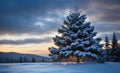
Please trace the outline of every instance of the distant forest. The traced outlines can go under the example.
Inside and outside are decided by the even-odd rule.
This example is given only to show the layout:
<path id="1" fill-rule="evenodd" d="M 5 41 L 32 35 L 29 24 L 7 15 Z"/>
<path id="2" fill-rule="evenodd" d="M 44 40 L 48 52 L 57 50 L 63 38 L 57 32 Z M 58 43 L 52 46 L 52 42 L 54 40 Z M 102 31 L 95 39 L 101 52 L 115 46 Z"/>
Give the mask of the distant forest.
<path id="1" fill-rule="evenodd" d="M 43 56 L 31 54 L 24 54 L 13 52 L 0 52 L 0 63 L 29 63 L 33 62 L 31 63 L 40 62 L 48 62 L 48 58 Z"/>
<path id="2" fill-rule="evenodd" d="M 31 62 L 29 63 L 33 62 L 31 63 L 40 62 L 46 62 L 46 59 L 45 61 L 43 57 L 41 60 L 37 61 L 36 58 L 33 57 L 33 58 L 30 59 L 32 60 L 28 59 L 26 58 L 28 57 L 24 57 L 20 56 L 19 59 L 10 58 L 6 58 L 6 60 L 0 60 L 0 63 L 24 63 Z"/>

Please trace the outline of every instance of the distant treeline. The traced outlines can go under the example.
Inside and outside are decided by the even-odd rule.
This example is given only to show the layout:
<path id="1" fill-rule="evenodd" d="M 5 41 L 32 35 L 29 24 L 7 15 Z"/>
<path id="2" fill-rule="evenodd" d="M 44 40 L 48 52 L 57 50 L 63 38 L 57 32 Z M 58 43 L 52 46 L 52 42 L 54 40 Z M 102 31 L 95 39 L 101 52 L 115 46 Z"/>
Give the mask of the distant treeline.
<path id="1" fill-rule="evenodd" d="M 105 44 L 104 45 L 106 53 L 106 61 L 111 62 L 120 62 L 120 43 L 119 43 L 115 33 L 113 33 L 113 36 L 111 42 L 109 39 L 107 35 L 106 34 L 105 40 Z"/>
<path id="2" fill-rule="evenodd" d="M 30 59 L 27 59 L 27 57 L 20 56 L 18 59 L 11 58 L 7 58 L 3 60 L 0 60 L 0 63 L 29 63 L 33 62 L 31 63 L 40 62 L 46 62 L 46 61 L 43 57 L 41 60 L 37 61 L 36 58 L 32 57 L 30 61 Z"/>

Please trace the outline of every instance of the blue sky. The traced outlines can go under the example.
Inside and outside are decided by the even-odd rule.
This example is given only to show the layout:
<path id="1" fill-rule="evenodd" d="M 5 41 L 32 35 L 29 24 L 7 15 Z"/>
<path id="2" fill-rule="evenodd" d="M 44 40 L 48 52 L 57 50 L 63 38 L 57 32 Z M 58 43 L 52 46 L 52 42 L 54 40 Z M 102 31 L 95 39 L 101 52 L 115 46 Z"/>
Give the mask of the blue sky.
<path id="1" fill-rule="evenodd" d="M 10 45 L 11 46 L 15 48 L 17 49 L 17 47 L 14 47 L 18 45 L 24 47 L 22 46 L 32 44 L 42 45 L 43 43 L 47 45 L 52 42 L 51 38 L 57 33 L 57 30 L 63 22 L 63 21 L 70 11 L 75 10 L 75 0 L 0 0 L 0 47 L 3 48 L 3 46 L 8 46 L 6 47 L 10 49 Z M 95 27 L 95 31 L 99 32 L 98 33 L 98 36 L 101 36 L 103 39 L 105 35 L 108 34 L 111 39 L 111 37 L 113 32 L 116 32 L 117 38 L 120 39 L 120 13 L 120 1 L 118 0 L 78 0 L 78 10 L 81 11 L 82 14 L 86 14 L 87 16 L 87 21 L 91 21 L 91 25 L 94 25 Z M 41 49 L 47 48 L 46 49 L 51 45 L 47 46 Z M 6 49 L 1 50 L 2 51 Z M 26 50 L 29 51 L 29 50 L 30 49 Z"/>

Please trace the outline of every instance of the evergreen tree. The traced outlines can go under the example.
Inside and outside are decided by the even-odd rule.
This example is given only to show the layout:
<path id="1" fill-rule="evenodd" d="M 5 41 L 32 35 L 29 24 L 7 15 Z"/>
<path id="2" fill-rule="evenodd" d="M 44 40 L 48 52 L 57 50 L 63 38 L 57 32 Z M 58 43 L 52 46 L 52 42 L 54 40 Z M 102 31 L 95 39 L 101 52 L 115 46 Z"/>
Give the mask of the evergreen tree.
<path id="1" fill-rule="evenodd" d="M 45 62 L 44 57 L 41 61 L 41 62 Z"/>
<path id="2" fill-rule="evenodd" d="M 24 62 L 27 62 L 27 58 L 25 56 L 24 58 Z"/>
<path id="3" fill-rule="evenodd" d="M 21 55 L 20 58 L 19 62 L 22 63 L 23 63 L 23 59 Z"/>
<path id="4" fill-rule="evenodd" d="M 10 62 L 8 57 L 6 60 L 6 63 L 9 63 Z"/>
<path id="5" fill-rule="evenodd" d="M 118 42 L 117 44 L 118 41 L 114 32 L 113 33 L 112 44 L 112 48 L 115 49 L 113 48 L 117 48 L 117 46 Z"/>
<path id="6" fill-rule="evenodd" d="M 109 40 L 107 34 L 105 37 L 105 48 L 108 49 L 110 44 L 109 45 Z"/>
<path id="7" fill-rule="evenodd" d="M 116 55 L 116 60 L 117 58 L 116 62 L 120 62 L 120 44 L 118 44 L 117 47 L 115 55 Z"/>
<path id="8" fill-rule="evenodd" d="M 106 61 L 109 61 L 109 57 L 111 52 L 111 49 L 109 47 L 110 43 L 109 45 L 109 40 L 107 34 L 105 37 L 105 44 L 103 45 L 105 45 L 106 57 Z"/>
<path id="9" fill-rule="evenodd" d="M 109 57 L 109 61 L 116 62 L 120 62 L 120 44 L 118 44 L 116 48 L 112 48 L 110 51 Z"/>
<path id="10" fill-rule="evenodd" d="M 55 35 L 57 36 L 53 38 L 55 44 L 58 48 L 53 47 L 49 48 L 50 53 L 49 56 L 51 57 L 51 61 L 70 61 L 74 62 L 73 61 L 77 62 L 88 61 L 93 61 L 102 62 L 104 61 L 103 54 L 104 56 L 104 52 L 102 48 L 101 50 L 102 44 L 99 44 L 99 43 L 101 40 L 101 38 L 96 38 L 96 39 L 92 37 L 96 36 L 97 32 L 94 32 L 94 26 L 90 26 L 90 22 L 85 22 L 86 16 L 87 15 L 82 15 L 78 12 L 71 12 L 71 13 L 64 22 L 60 29 L 58 29 L 58 33 L 62 34 L 60 35 Z"/>
<path id="11" fill-rule="evenodd" d="M 14 61 L 12 57 L 11 59 L 11 63 L 14 63 Z"/>
<path id="12" fill-rule="evenodd" d="M 32 62 L 36 62 L 35 58 L 33 56 L 32 61 Z"/>
<path id="13" fill-rule="evenodd" d="M 112 48 L 109 55 L 111 55 L 109 57 L 109 61 L 115 62 L 119 62 L 118 61 L 120 62 L 119 57 L 120 57 L 119 55 L 120 53 L 120 49 L 117 38 L 115 33 L 113 32 L 112 44 Z"/>

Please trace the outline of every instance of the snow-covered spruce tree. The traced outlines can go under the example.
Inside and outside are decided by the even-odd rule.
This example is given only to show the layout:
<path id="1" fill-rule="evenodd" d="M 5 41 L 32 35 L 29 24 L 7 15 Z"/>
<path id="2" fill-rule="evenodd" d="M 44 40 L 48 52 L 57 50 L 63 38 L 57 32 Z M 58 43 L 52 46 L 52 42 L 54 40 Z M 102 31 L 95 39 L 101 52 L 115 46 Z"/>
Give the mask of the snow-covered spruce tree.
<path id="1" fill-rule="evenodd" d="M 120 62 L 120 44 L 119 44 L 115 33 L 113 33 L 112 44 L 112 49 L 109 50 L 108 59 L 108 61 L 116 62 Z"/>
<path id="2" fill-rule="evenodd" d="M 95 39 L 92 37 L 96 36 L 97 32 L 94 32 L 94 26 L 90 26 L 90 22 L 85 22 L 86 16 L 87 15 L 82 15 L 78 12 L 71 12 L 69 16 L 67 16 L 67 18 L 61 26 L 62 27 L 58 29 L 58 33 L 62 35 L 55 35 L 57 36 L 53 38 L 55 45 L 59 46 L 58 47 L 58 48 L 53 47 L 49 48 L 50 53 L 49 55 L 52 61 L 67 62 L 84 62 L 89 61 L 104 62 L 104 57 L 103 59 L 104 52 L 102 48 L 101 50 L 102 45 L 98 43 L 101 41 L 101 38 L 97 38 Z"/>
<path id="3" fill-rule="evenodd" d="M 117 48 L 118 42 L 117 37 L 116 39 L 116 34 L 113 32 L 112 44 L 112 48 L 115 49 L 113 48 Z"/>
<path id="4" fill-rule="evenodd" d="M 110 42 L 108 36 L 106 34 L 105 39 L 104 43 L 105 41 L 104 47 L 105 45 L 106 57 L 106 61 L 110 61 L 110 57 L 111 51 L 112 49 L 108 46 L 110 46 Z"/>

